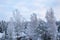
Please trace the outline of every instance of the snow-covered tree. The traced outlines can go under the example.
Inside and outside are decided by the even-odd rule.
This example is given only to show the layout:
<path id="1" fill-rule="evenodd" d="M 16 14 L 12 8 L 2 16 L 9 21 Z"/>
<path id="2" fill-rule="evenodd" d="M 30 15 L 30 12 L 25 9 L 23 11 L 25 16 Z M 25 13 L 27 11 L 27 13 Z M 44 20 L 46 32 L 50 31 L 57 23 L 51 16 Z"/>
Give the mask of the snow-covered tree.
<path id="1" fill-rule="evenodd" d="M 54 13 L 52 9 L 52 8 L 48 10 L 46 14 L 47 24 L 47 25 L 49 28 L 48 27 L 48 32 L 52 35 L 51 38 L 51 40 L 56 40 L 57 32 L 56 19 L 55 21 Z"/>
<path id="2" fill-rule="evenodd" d="M 24 22 L 23 18 L 18 9 L 16 9 L 13 13 L 13 15 L 15 23 L 14 26 L 15 24 L 15 32 L 17 37 L 23 36 L 21 35 L 23 34 L 24 36 L 24 31 L 23 22 Z"/>
<path id="3" fill-rule="evenodd" d="M 30 28 L 30 35 L 33 36 L 36 34 L 34 32 L 37 27 L 38 23 L 37 16 L 34 12 L 31 16 Z"/>
<path id="4" fill-rule="evenodd" d="M 38 26 L 35 30 L 35 32 L 38 38 L 42 40 L 43 38 L 44 40 L 44 36 L 43 35 L 47 32 L 46 28 L 47 30 L 46 22 L 42 21 L 44 20 L 39 19 L 38 24 Z"/>
<path id="5" fill-rule="evenodd" d="M 3 33 L 4 33 L 4 39 L 7 39 L 7 29 L 8 25 L 7 27 L 8 24 L 4 21 L 2 20 L 0 23 L 0 32 Z"/>
<path id="6" fill-rule="evenodd" d="M 2 34 L 4 32 L 7 27 L 7 23 L 6 22 L 2 20 L 0 23 L 0 27 Z"/>
<path id="7" fill-rule="evenodd" d="M 37 27 L 37 16 L 34 12 L 31 16 L 31 23 L 32 31 L 34 31 Z"/>
<path id="8" fill-rule="evenodd" d="M 8 23 L 7 34 L 8 32 L 8 40 L 13 40 L 15 32 L 14 34 L 14 24 L 12 16 L 11 19 Z"/>

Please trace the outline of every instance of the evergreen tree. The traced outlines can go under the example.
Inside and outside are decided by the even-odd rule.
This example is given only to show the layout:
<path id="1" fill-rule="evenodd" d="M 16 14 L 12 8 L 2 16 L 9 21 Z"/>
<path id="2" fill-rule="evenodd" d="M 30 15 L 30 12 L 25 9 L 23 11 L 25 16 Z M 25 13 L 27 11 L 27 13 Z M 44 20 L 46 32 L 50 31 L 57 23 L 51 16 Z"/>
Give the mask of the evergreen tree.
<path id="1" fill-rule="evenodd" d="M 17 38 L 17 40 L 18 40 L 18 36 L 19 38 L 24 32 L 23 22 L 23 18 L 20 14 L 19 10 L 16 9 L 13 13 L 13 15 L 15 23 L 14 26 L 15 24 L 15 31 Z"/>
<path id="2" fill-rule="evenodd" d="M 38 22 L 39 22 L 38 25 L 38 26 L 35 30 L 35 32 L 38 38 L 40 38 L 42 40 L 43 39 L 44 40 L 44 34 L 46 37 L 45 33 L 47 33 L 47 29 L 46 22 L 44 22 L 44 21 L 40 19 Z"/>
<path id="3" fill-rule="evenodd" d="M 35 32 L 34 32 L 38 25 L 37 15 L 34 13 L 31 15 L 31 19 L 30 28 L 30 35 L 34 37 L 32 37 L 34 40 L 36 40 L 36 34 Z M 34 38 L 35 38 L 35 39 L 34 39 Z"/>
<path id="4" fill-rule="evenodd" d="M 56 22 L 54 15 L 52 8 L 48 11 L 47 12 L 46 17 L 47 21 L 47 24 L 49 25 L 46 25 L 50 28 L 48 28 L 48 32 L 52 35 L 52 39 L 50 40 L 56 40 L 57 33 L 57 29 Z"/>

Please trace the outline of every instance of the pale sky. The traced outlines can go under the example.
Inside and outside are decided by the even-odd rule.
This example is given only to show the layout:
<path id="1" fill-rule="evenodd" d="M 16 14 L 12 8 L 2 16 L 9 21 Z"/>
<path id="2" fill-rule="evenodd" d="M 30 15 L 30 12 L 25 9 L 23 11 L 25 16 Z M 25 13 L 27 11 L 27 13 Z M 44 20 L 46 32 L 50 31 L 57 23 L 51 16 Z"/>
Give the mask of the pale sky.
<path id="1" fill-rule="evenodd" d="M 12 16 L 13 11 L 16 9 L 18 9 L 23 17 L 25 17 L 28 21 L 30 17 L 30 16 L 32 13 L 36 13 L 38 17 L 44 20 L 45 20 L 45 16 L 47 9 L 51 8 L 49 7 L 53 8 L 55 16 L 57 20 L 60 20 L 60 0 L 0 0 L 0 20 L 4 20 L 9 21 L 11 16 Z"/>

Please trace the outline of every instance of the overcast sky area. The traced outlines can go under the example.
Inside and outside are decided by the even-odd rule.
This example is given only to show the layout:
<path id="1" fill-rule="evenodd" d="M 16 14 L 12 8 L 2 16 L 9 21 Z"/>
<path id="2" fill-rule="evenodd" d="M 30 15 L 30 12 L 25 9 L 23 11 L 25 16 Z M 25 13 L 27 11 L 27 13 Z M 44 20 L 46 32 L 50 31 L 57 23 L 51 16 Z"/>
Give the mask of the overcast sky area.
<path id="1" fill-rule="evenodd" d="M 38 16 L 38 18 L 40 18 L 44 20 L 45 20 L 45 15 L 47 10 L 51 7 L 54 11 L 55 16 L 57 20 L 60 20 L 60 0 L 0 0 L 0 20 L 4 20 L 9 21 L 10 19 L 11 16 L 12 18 L 12 14 L 15 9 L 18 9 L 20 12 L 22 16 L 23 14 L 23 18 L 24 16 L 28 21 L 30 17 L 30 16 L 32 13 L 36 13 Z"/>

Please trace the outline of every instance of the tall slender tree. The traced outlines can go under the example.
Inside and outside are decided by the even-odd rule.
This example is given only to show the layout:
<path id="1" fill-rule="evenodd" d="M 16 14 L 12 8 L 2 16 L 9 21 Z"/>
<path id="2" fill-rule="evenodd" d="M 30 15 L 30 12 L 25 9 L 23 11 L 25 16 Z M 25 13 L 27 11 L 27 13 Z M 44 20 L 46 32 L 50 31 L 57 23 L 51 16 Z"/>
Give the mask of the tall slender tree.
<path id="1" fill-rule="evenodd" d="M 19 38 L 22 34 L 23 32 L 24 34 L 24 28 L 22 22 L 23 24 L 23 18 L 18 9 L 16 9 L 13 13 L 13 15 L 15 23 L 15 31 L 17 38 L 17 40 L 18 40 L 18 36 Z M 21 35 L 20 36 L 20 34 L 21 34 Z"/>
<path id="2" fill-rule="evenodd" d="M 53 9 L 52 8 L 48 10 L 46 14 L 47 24 L 49 25 L 46 25 L 50 28 L 48 28 L 48 32 L 52 35 L 51 38 L 52 36 L 52 40 L 56 40 L 57 32 L 56 20 L 55 19 Z"/>
<path id="3" fill-rule="evenodd" d="M 30 35 L 34 36 L 36 34 L 34 32 L 37 27 L 38 22 L 37 17 L 37 16 L 34 12 L 31 16 L 31 21 L 30 30 L 30 32 L 31 30 Z M 36 40 L 35 38 L 34 40 Z"/>

